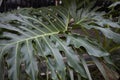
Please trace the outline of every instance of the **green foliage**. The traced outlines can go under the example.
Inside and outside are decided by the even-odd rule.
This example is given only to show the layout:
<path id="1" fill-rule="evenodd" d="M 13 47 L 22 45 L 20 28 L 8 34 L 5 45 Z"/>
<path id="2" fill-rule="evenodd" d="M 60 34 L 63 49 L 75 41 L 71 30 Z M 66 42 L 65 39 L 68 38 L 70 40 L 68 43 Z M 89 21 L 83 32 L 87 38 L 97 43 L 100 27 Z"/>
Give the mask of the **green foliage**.
<path id="1" fill-rule="evenodd" d="M 71 78 L 69 79 L 74 80 L 74 71 L 78 76 L 78 80 L 82 77 L 82 78 L 92 80 L 92 78 L 90 72 L 88 68 L 89 62 L 84 59 L 83 54 L 86 53 L 90 56 L 92 60 L 91 64 L 95 63 L 105 79 L 105 80 L 109 80 L 109 76 L 107 75 L 103 65 L 102 64 L 103 60 L 109 64 L 113 65 L 108 58 L 109 53 L 107 47 L 106 48 L 107 43 L 104 44 L 104 39 L 108 39 L 112 40 L 117 43 L 120 43 L 120 35 L 112 30 L 112 28 L 120 28 L 120 26 L 118 23 L 104 17 L 106 13 L 97 12 L 96 9 L 92 10 L 90 6 L 84 6 L 83 8 L 84 2 L 80 4 L 79 5 L 80 1 L 78 0 L 73 0 L 69 1 L 65 0 L 62 2 L 67 4 L 67 6 L 48 7 L 38 8 L 40 9 L 27 8 L 16 10 L 11 12 L 5 13 L 0 14 L 0 69 L 0 74 L 1 80 L 4 80 L 4 67 L 6 67 L 5 63 L 3 62 L 4 60 L 7 64 L 8 72 L 8 76 L 10 80 L 20 80 L 22 75 L 21 70 L 24 66 L 24 68 L 28 80 L 39 80 L 38 76 L 43 72 L 39 70 L 39 63 L 46 61 L 47 72 L 50 71 L 51 73 L 50 78 L 54 80 L 67 80 L 66 74 L 67 76 L 69 72 L 70 74 Z M 96 31 L 97 36 L 92 38 L 90 36 L 89 30 L 93 30 Z M 84 34 L 79 34 L 75 32 L 71 31 L 77 28 L 78 29 L 82 29 L 82 31 L 86 33 Z M 49 75 L 47 75 L 47 79 L 49 79 Z M 22 67 L 20 66 L 24 64 L 25 65 Z M 65 56 L 66 60 L 63 59 Z M 73 20 L 72 24 L 71 20 Z"/>

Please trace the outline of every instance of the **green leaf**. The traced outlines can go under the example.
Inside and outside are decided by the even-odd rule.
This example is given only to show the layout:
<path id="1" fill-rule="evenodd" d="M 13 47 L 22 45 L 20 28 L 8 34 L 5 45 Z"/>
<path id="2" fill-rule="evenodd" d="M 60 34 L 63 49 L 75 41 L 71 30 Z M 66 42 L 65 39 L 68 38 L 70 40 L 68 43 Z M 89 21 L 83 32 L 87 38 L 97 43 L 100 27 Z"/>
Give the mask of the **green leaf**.
<path id="1" fill-rule="evenodd" d="M 1 49 L 3 48 L 0 48 L 0 65 L 1 63 L 0 68 L 0 74 L 1 80 L 4 80 L 4 73 L 3 75 L 4 71 L 4 61 L 2 60 L 4 60 L 3 56 L 3 52 L 5 48 Z"/>
<path id="2" fill-rule="evenodd" d="M 82 24 L 83 27 L 87 29 L 92 29 L 93 28 L 102 32 L 104 36 L 108 38 L 113 40 L 114 42 L 119 43 L 120 43 L 120 34 L 112 31 L 111 28 L 107 28 L 95 26 L 92 25 Z M 118 28 L 118 27 L 117 26 L 117 28 Z"/>
<path id="3" fill-rule="evenodd" d="M 29 43 L 27 40 L 24 44 L 23 42 L 23 47 L 21 49 L 22 54 L 23 58 L 23 62 L 25 63 L 26 69 L 27 74 L 29 74 L 31 79 L 34 80 L 38 79 L 37 78 L 37 75 L 38 71 L 37 62 L 35 58 L 35 54 L 33 54 L 34 52 L 33 51 L 33 47 L 30 40 Z M 27 53 L 27 54 L 26 55 L 26 53 Z"/>
<path id="4" fill-rule="evenodd" d="M 118 43 L 120 43 L 120 34 L 114 32 L 108 28 L 99 28 L 101 27 L 97 28 L 99 30 L 108 38 L 113 40 L 114 41 Z"/>
<path id="5" fill-rule="evenodd" d="M 60 50 L 53 46 L 56 44 L 52 44 L 49 40 L 48 38 L 43 37 L 44 40 L 50 50 L 50 54 L 51 52 L 52 54 L 53 55 L 56 62 L 56 65 L 52 66 L 57 70 L 54 70 L 58 72 L 55 72 L 59 74 L 58 75 L 61 80 L 65 80 L 65 74 L 66 76 L 65 69 L 65 64 L 64 64 L 62 56 L 60 52 L 58 51 Z"/>
<path id="6" fill-rule="evenodd" d="M 92 41 L 86 37 L 84 37 L 77 35 L 71 35 L 67 37 L 67 41 L 69 46 L 70 44 L 73 45 L 75 46 L 73 47 L 80 48 L 81 46 L 85 48 L 89 55 L 92 55 L 98 57 L 108 56 L 110 54 L 108 52 L 103 49 L 105 48 L 103 48 L 98 44 L 96 42 Z"/>
<path id="7" fill-rule="evenodd" d="M 96 58 L 92 56 L 91 57 L 98 68 L 99 70 L 102 74 L 105 80 L 109 80 L 109 79 L 105 70 L 104 69 L 104 68 L 97 58 Z"/>
<path id="8" fill-rule="evenodd" d="M 74 80 L 74 74 L 72 69 L 69 69 L 70 79 L 73 80 Z"/>
<path id="9" fill-rule="evenodd" d="M 20 54 L 20 44 L 18 43 L 13 46 L 15 47 L 12 47 L 10 51 L 12 53 L 7 56 L 9 56 L 7 62 L 10 69 L 8 72 L 9 76 L 11 79 L 12 80 L 19 80 L 20 72 L 20 57 L 21 59 Z"/>
<path id="10" fill-rule="evenodd" d="M 109 19 L 104 18 L 104 14 L 105 16 L 104 12 L 103 14 L 98 13 L 100 14 L 96 13 L 94 13 L 93 21 L 94 20 L 96 20 L 92 23 L 96 23 L 95 24 L 100 26 L 103 27 L 106 25 L 110 25 L 108 26 L 115 28 L 120 28 L 120 25 L 116 22 L 113 21 Z"/>
<path id="11" fill-rule="evenodd" d="M 4 56 L 4 55 L 8 54 L 11 50 L 10 50 L 13 46 L 14 45 L 2 46 L 4 45 L 0 46 L 0 65 L 1 63 L 0 67 L 1 73 L 0 71 L 1 80 L 5 80 L 4 79 L 5 66 L 4 68 L 5 64 L 4 61 L 5 63 Z M 14 78 L 13 75 L 12 77 Z"/>
<path id="12" fill-rule="evenodd" d="M 53 62 L 54 61 L 50 61 L 52 60 L 48 58 L 48 65 L 50 69 L 52 74 L 51 75 L 53 80 L 59 80 L 57 76 L 56 72 L 53 65 L 52 66 Z"/>
<path id="13" fill-rule="evenodd" d="M 65 54 L 67 58 L 67 62 L 69 66 L 73 68 L 76 72 L 80 73 L 82 77 L 87 78 L 86 75 L 85 71 L 83 67 L 83 66 L 80 65 L 81 62 L 80 61 L 78 57 L 76 56 L 74 51 L 69 47 L 68 47 L 66 43 L 58 39 L 58 38 L 54 36 L 51 38 L 53 38 L 57 41 L 57 45 L 56 45 L 59 49 L 60 47 L 60 50 L 64 51 Z"/>
<path id="14" fill-rule="evenodd" d="M 91 7 L 83 9 L 84 6 L 90 2 L 87 0 L 82 1 L 76 0 L 63 0 L 64 6 L 67 6 L 64 8 L 59 6 L 51 7 L 45 7 L 36 9 L 32 8 L 25 8 L 17 10 L 12 11 L 7 13 L 0 14 L 0 64 L 2 64 L 5 55 L 7 58 L 8 69 L 9 75 L 9 79 L 12 80 L 17 80 L 21 79 L 19 78 L 21 74 L 19 70 L 20 70 L 20 65 L 25 63 L 24 68 L 25 66 L 26 75 L 28 75 L 28 78 L 32 80 L 38 80 L 38 73 L 41 72 L 38 68 L 39 64 L 39 60 L 42 61 L 40 62 L 45 61 L 47 67 L 51 72 L 51 78 L 54 80 L 65 80 L 66 74 L 66 68 L 71 68 L 73 72 L 70 72 L 72 76 L 71 77 L 72 80 L 75 78 L 73 76 L 75 71 L 76 73 L 77 71 L 78 79 L 81 80 L 80 76 L 84 77 L 82 78 L 87 78 L 87 77 L 91 80 L 91 77 L 86 63 L 84 59 L 82 57 L 80 61 L 80 58 L 76 55 L 77 53 L 75 49 L 74 51 L 75 48 L 79 49 L 80 47 L 84 47 L 88 53 L 90 55 L 98 57 L 103 57 L 108 56 L 108 53 L 96 42 L 86 37 L 83 37 L 79 35 L 70 35 L 72 34 L 69 30 L 68 25 L 72 17 L 74 21 L 73 25 L 82 27 L 87 29 L 91 29 L 93 28 L 101 31 L 107 37 L 114 40 L 114 41 L 119 42 L 119 34 L 115 33 L 111 30 L 108 28 L 104 28 L 107 24 L 111 29 L 111 27 L 116 28 L 120 28 L 119 24 L 103 18 L 104 13 L 97 13 L 93 10 L 94 11 L 91 11 Z M 4 65 L 0 65 L 0 74 L 1 80 L 5 74 L 1 74 L 5 71 L 3 71 Z M 105 75 L 104 74 L 104 70 L 99 68 L 106 79 L 107 79 Z M 96 62 L 97 66 L 101 66 L 97 60 Z M 67 57 L 64 63 L 63 57 Z"/>
<path id="15" fill-rule="evenodd" d="M 120 4 L 120 1 L 118 1 L 114 3 L 109 6 L 109 8 L 115 7 L 116 6 Z"/>
<path id="16" fill-rule="evenodd" d="M 41 56 L 45 58 L 49 55 L 55 56 L 53 57 L 55 57 L 56 66 L 52 67 L 55 68 L 53 69 L 58 71 L 54 73 L 58 74 L 61 79 L 65 80 L 65 66 L 63 61 L 62 56 L 59 50 L 60 49 L 58 49 L 54 47 L 52 42 L 46 39 L 50 39 L 45 37 L 48 36 L 48 37 L 55 34 L 56 35 L 60 32 L 64 32 L 67 30 L 69 18 L 69 14 L 67 13 L 66 15 L 66 10 L 61 8 L 60 12 L 59 10 L 58 12 L 59 7 L 47 7 L 49 8 L 36 9 L 30 8 L 17 10 L 10 13 L 2 14 L 0 14 L 0 28 L 1 32 L 0 33 L 0 62 L 2 62 L 2 60 L 5 54 L 7 53 L 8 58 L 7 62 L 9 66 L 9 70 L 8 68 L 9 74 L 9 79 L 12 80 L 19 80 L 20 71 L 19 73 L 21 62 L 25 64 L 25 70 L 31 80 L 37 80 L 38 72 L 38 62 L 36 56 Z M 45 42 L 41 44 L 41 40 L 45 40 Z M 48 54 L 48 52 L 47 51 L 50 51 L 50 54 Z M 1 68 L 2 70 L 2 65 Z M 64 13 L 65 11 L 65 15 Z M 59 14 L 59 18 L 58 16 Z M 46 52 L 46 48 L 47 50 Z M 9 47 L 10 46 L 12 47 Z M 61 66 L 63 67 L 60 67 Z"/>
<path id="17" fill-rule="evenodd" d="M 85 60 L 81 54 L 80 56 L 79 56 L 82 62 L 86 72 L 88 76 L 89 80 L 93 80 L 92 79 L 90 72 L 88 68 L 88 66 Z"/>

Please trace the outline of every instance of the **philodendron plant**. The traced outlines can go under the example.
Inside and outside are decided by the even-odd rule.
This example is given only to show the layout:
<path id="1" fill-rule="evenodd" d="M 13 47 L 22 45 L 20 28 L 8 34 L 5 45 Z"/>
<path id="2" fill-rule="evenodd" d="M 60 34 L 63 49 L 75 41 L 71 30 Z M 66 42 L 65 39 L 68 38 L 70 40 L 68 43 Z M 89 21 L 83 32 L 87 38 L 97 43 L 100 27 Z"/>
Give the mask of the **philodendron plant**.
<path id="1" fill-rule="evenodd" d="M 104 17 L 105 13 L 99 12 L 96 11 L 96 10 L 86 6 L 85 1 L 73 0 L 63 0 L 64 5 L 51 7 L 44 7 L 36 9 L 32 8 L 27 8 L 16 10 L 11 12 L 3 13 L 0 14 L 0 80 L 4 80 L 5 78 L 6 73 L 7 73 L 9 80 L 41 80 L 40 76 L 41 76 L 42 71 L 38 68 L 41 66 L 45 65 L 47 69 L 43 70 L 46 71 L 46 77 L 44 80 L 52 79 L 53 80 L 82 80 L 87 79 L 92 80 L 92 78 L 90 72 L 88 68 L 89 64 L 95 64 L 98 68 L 103 76 L 105 80 L 111 80 L 107 72 L 108 70 L 112 73 L 113 71 L 108 68 L 106 64 L 113 66 L 112 62 L 108 59 L 109 53 L 105 47 L 103 43 L 105 38 L 115 42 L 116 43 L 120 43 L 120 34 L 113 32 L 111 28 L 118 28 L 119 30 L 120 26 L 119 23 L 113 21 L 107 18 Z M 82 55 L 87 53 L 92 60 L 88 61 L 84 59 L 87 58 Z M 90 30 L 91 31 L 96 33 L 91 35 L 91 34 Z M 73 31 L 77 29 L 80 33 Z M 116 79 L 116 75 L 113 74 L 114 79 Z M 67 76 L 65 75 L 69 75 L 69 79 Z M 22 78 L 24 76 L 27 78 Z"/>

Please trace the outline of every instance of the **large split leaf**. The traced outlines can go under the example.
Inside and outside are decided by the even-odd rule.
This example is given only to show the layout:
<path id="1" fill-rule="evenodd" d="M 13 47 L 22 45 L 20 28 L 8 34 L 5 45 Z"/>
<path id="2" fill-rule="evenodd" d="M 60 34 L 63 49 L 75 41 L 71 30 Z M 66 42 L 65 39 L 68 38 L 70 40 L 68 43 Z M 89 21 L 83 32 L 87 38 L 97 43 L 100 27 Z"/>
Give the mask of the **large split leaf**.
<path id="1" fill-rule="evenodd" d="M 104 19 L 101 14 L 95 12 L 88 9 L 84 9 L 83 7 L 85 7 L 84 2 L 88 1 L 89 0 L 82 1 L 81 0 L 81 4 L 80 4 L 76 2 L 80 2 L 79 0 L 65 0 L 62 2 L 66 2 L 68 9 L 67 7 L 68 10 L 62 7 L 46 7 L 35 9 L 31 8 L 21 9 L 10 12 L 4 14 L 0 14 L 0 64 L 2 64 L 4 58 L 4 56 L 8 65 L 8 71 L 9 79 L 12 80 L 20 80 L 20 74 L 21 64 L 24 64 L 25 70 L 28 76 L 31 80 L 37 80 L 38 73 L 39 71 L 38 66 L 39 60 L 43 59 L 46 63 L 47 69 L 51 71 L 51 76 L 53 80 L 66 80 L 66 68 L 70 69 L 70 74 L 72 75 L 71 79 L 74 79 L 73 75 L 74 71 L 79 75 L 85 78 L 87 78 L 87 77 L 91 80 L 91 77 L 85 61 L 83 58 L 79 59 L 79 56 L 76 55 L 77 51 L 73 49 L 80 49 L 80 47 L 84 47 L 85 48 L 87 53 L 90 55 L 97 57 L 101 57 L 108 56 L 108 52 L 106 51 L 96 42 L 87 37 L 85 37 L 78 35 L 74 35 L 67 29 L 71 29 L 68 26 L 71 16 L 73 18 L 74 22 L 73 24 L 86 29 L 91 29 L 93 28 L 101 31 L 107 37 L 117 42 L 120 42 L 119 35 L 120 34 L 114 33 L 111 29 L 107 28 L 103 28 L 107 25 L 110 27 L 116 28 L 120 28 L 120 26 L 116 23 L 118 22 L 113 22 L 107 19 Z M 0 76 L 2 80 L 3 80 L 3 75 L 2 73 L 4 72 L 3 67 L 4 65 L 0 65 Z M 64 63 L 63 57 L 65 57 L 66 58 Z M 102 74 L 104 74 L 103 71 Z"/>
<path id="2" fill-rule="evenodd" d="M 30 77 L 33 80 L 37 80 L 38 71 L 38 67 L 37 63 L 38 63 L 36 56 L 42 55 L 42 57 L 46 58 L 49 54 L 53 56 L 55 59 L 56 64 L 55 71 L 57 71 L 60 75 L 60 77 L 64 79 L 63 74 L 65 77 L 65 66 L 62 59 L 62 55 L 60 53 L 58 49 L 54 48 L 53 43 L 50 41 L 48 41 L 50 35 L 56 35 L 60 32 L 63 32 L 67 30 L 68 23 L 69 17 L 68 13 L 63 10 L 62 7 L 54 8 L 56 7 L 47 7 L 49 8 L 35 9 L 30 8 L 28 9 L 21 9 L 17 11 L 14 11 L 10 13 L 2 14 L 0 16 L 0 31 L 1 29 L 0 36 L 0 59 L 6 54 L 8 54 L 7 61 L 7 62 L 9 66 L 9 76 L 11 80 L 19 80 L 20 71 L 20 63 L 25 64 L 26 72 Z M 36 51 L 35 46 L 40 46 L 36 48 L 39 50 L 39 51 Z M 44 50 L 42 51 L 39 54 L 40 49 Z M 45 46 L 41 48 L 42 44 L 43 45 L 47 45 Z M 41 41 L 42 40 L 45 42 L 41 43 Z M 46 51 L 46 49 L 48 50 L 50 51 L 48 52 Z M 47 48 L 45 49 L 44 49 L 42 48 Z M 34 45 L 37 44 L 39 45 Z M 0 60 L 1 61 L 2 63 L 2 60 Z M 2 75 L 1 73 L 0 75 Z M 58 10 L 59 9 L 61 10 Z M 64 11 L 61 11 L 62 10 Z M 64 14 L 65 13 L 67 14 Z M 60 67 L 61 66 L 63 67 Z"/>

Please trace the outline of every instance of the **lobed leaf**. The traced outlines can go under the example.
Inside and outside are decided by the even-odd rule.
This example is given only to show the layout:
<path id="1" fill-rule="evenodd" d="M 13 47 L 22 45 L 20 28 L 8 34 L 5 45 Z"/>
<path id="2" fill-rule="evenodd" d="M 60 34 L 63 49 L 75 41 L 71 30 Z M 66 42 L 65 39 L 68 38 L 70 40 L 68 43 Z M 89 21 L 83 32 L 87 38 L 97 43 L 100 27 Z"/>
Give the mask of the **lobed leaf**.
<path id="1" fill-rule="evenodd" d="M 48 57 L 46 56 L 50 54 L 53 55 L 55 58 L 56 65 L 55 67 L 52 65 L 57 72 L 61 78 L 61 79 L 65 80 L 65 71 L 65 66 L 60 53 L 58 49 L 53 47 L 53 42 L 46 40 L 50 38 L 45 37 L 48 36 L 50 36 L 54 34 L 56 35 L 60 32 L 64 32 L 67 29 L 68 23 L 67 23 L 69 19 L 69 14 L 66 14 L 64 15 L 63 11 L 60 11 L 56 10 L 61 8 L 57 7 L 59 8 L 51 7 L 47 7 L 49 8 L 39 9 L 34 9 L 30 8 L 17 10 L 10 13 L 2 14 L 0 16 L 0 31 L 1 29 L 0 36 L 0 62 L 2 62 L 2 60 L 1 60 L 6 53 L 8 54 L 8 58 L 7 62 L 9 66 L 9 78 L 12 80 L 19 80 L 20 71 L 20 66 L 21 64 L 25 64 L 25 70 L 26 72 L 32 80 L 36 80 L 38 75 L 38 62 L 36 56 L 38 56 L 42 55 L 44 57 Z M 45 40 L 45 42 L 41 44 L 41 40 Z M 43 48 L 44 43 L 46 45 L 46 49 Z M 48 51 L 49 49 L 49 53 L 47 51 L 44 51 L 47 49 Z M 38 51 L 37 52 L 35 48 L 37 48 Z M 43 50 L 39 53 L 40 50 L 39 49 Z M 33 45 L 36 43 L 37 43 L 37 45 Z M 0 74 L 1 76 L 2 74 L 2 73 Z M 64 11 L 65 13 L 65 8 Z M 49 65 L 51 65 L 50 63 Z M 52 13 L 53 12 L 55 13 Z M 39 47 L 36 47 L 37 46 Z M 63 67 L 60 67 L 61 66 Z"/>

